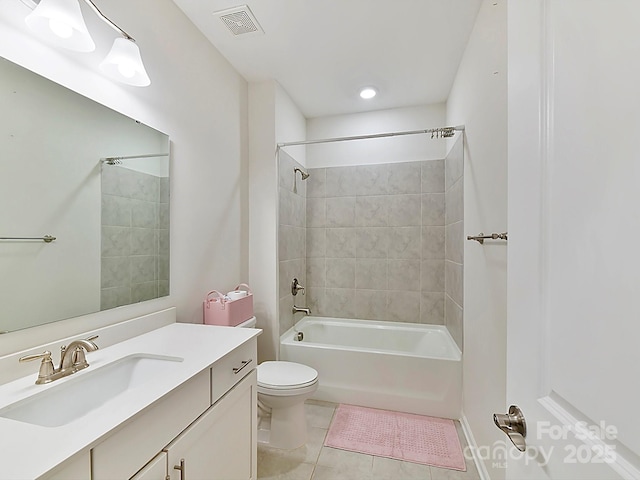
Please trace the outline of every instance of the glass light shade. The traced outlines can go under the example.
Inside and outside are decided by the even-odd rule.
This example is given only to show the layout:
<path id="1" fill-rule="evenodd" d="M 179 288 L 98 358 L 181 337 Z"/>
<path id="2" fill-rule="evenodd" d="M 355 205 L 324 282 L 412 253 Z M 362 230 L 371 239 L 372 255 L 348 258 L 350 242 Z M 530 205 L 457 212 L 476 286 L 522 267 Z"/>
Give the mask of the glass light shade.
<path id="1" fill-rule="evenodd" d="M 105 59 L 100 65 L 100 69 L 111 78 L 120 82 L 135 86 L 148 86 L 151 82 L 147 74 L 142 61 L 139 48 L 134 42 L 124 38 L 116 38 L 112 47 L 109 53 Z"/>
<path id="2" fill-rule="evenodd" d="M 24 20 L 29 28 L 46 41 L 57 46 L 80 52 L 90 52 L 95 50 L 95 44 L 88 31 L 77 0 L 42 0 Z"/>

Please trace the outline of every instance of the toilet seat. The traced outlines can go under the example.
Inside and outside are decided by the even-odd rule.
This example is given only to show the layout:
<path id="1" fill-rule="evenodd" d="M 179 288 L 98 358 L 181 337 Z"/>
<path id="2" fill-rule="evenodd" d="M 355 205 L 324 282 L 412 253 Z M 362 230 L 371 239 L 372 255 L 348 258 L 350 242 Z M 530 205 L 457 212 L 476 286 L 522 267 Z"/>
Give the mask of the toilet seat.
<path id="1" fill-rule="evenodd" d="M 308 366 L 292 362 L 282 361 L 267 361 L 257 366 L 257 376 L 258 392 L 262 392 L 273 395 L 292 395 L 304 392 L 310 387 L 315 387 L 318 379 L 318 372 L 314 369 Z"/>

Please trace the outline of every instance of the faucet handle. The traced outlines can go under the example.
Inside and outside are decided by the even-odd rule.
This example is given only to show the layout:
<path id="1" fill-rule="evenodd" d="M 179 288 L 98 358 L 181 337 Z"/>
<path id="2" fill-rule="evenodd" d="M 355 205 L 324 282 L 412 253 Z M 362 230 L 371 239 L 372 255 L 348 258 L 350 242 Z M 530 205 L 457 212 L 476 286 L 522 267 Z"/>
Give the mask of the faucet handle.
<path id="1" fill-rule="evenodd" d="M 291 291 L 293 296 L 297 296 L 298 291 L 302 291 L 303 296 L 305 293 L 305 289 L 299 282 L 297 278 L 294 278 L 291 285 Z"/>
<path id="2" fill-rule="evenodd" d="M 77 346 L 71 354 L 71 363 L 72 367 L 78 370 L 85 368 L 89 366 L 86 359 L 85 348 L 81 346 Z M 93 345 L 96 349 L 100 349 L 93 341 L 99 337 L 98 334 L 84 339 L 88 342 Z"/>
<path id="3" fill-rule="evenodd" d="M 79 369 L 88 366 L 84 349 L 81 347 L 76 347 L 71 354 L 72 356 L 71 361 L 72 367 Z"/>
<path id="4" fill-rule="evenodd" d="M 45 352 L 38 354 L 27 355 L 19 358 L 19 362 L 21 362 L 21 363 L 35 360 L 39 359 L 43 359 L 43 362 L 47 360 L 51 360 L 51 352 L 49 351 L 45 351 Z"/>
<path id="5" fill-rule="evenodd" d="M 60 371 L 67 371 L 71 370 L 76 371 L 80 370 L 89 366 L 86 360 L 85 351 L 94 351 L 100 348 L 92 341 L 99 337 L 95 335 L 84 339 L 74 340 L 67 345 L 61 347 Z"/>
<path id="6" fill-rule="evenodd" d="M 55 373 L 55 369 L 52 360 L 50 351 L 45 351 L 45 352 L 38 354 L 27 355 L 19 358 L 19 362 L 26 362 L 35 360 L 42 359 L 36 384 L 40 384 L 47 383 L 51 381 L 51 376 Z"/>

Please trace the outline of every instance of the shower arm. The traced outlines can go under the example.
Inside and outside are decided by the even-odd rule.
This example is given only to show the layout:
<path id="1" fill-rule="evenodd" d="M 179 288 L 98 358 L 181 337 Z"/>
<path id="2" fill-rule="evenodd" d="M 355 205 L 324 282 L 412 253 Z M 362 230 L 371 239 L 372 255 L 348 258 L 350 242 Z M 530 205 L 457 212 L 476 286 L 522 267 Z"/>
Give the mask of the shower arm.
<path id="1" fill-rule="evenodd" d="M 310 174 L 306 172 L 305 172 L 299 168 L 295 167 L 297 168 L 294 168 L 294 177 L 297 172 L 300 172 L 302 181 L 303 180 L 306 180 L 309 176 Z"/>

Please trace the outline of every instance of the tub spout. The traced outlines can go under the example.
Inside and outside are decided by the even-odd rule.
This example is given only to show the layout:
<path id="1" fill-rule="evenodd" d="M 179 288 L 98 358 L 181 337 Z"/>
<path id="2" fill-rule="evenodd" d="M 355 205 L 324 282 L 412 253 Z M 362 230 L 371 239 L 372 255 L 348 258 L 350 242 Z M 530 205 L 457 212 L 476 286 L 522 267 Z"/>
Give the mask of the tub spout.
<path id="1" fill-rule="evenodd" d="M 306 315 L 311 315 L 311 310 L 308 308 L 306 308 L 298 307 L 294 305 L 292 309 L 292 312 L 293 314 L 298 313 L 303 313 Z"/>

